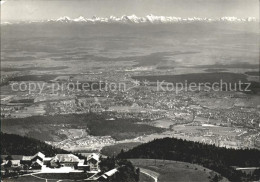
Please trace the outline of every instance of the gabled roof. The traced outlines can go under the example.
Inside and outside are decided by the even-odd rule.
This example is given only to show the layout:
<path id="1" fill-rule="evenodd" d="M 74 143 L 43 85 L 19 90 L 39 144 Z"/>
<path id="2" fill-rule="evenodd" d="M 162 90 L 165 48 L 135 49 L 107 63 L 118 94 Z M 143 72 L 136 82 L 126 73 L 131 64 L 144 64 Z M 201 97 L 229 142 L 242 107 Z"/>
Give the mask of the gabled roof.
<path id="1" fill-rule="evenodd" d="M 43 153 L 39 152 L 35 154 L 32 158 L 34 158 L 38 156 L 39 157 L 42 159 L 46 158 L 45 157 L 45 155 Z"/>
<path id="2" fill-rule="evenodd" d="M 113 175 L 117 172 L 119 171 L 115 168 L 105 173 L 104 174 L 104 175 L 109 176 L 109 177 Z"/>
<path id="3" fill-rule="evenodd" d="M 52 159 L 56 159 L 60 162 L 79 162 L 80 160 L 78 157 L 72 154 L 58 154 Z"/>
<path id="4" fill-rule="evenodd" d="M 105 179 L 107 179 L 107 178 L 112 176 L 117 172 L 119 171 L 115 168 L 113 169 L 109 171 L 108 171 L 99 177 L 101 177 Z"/>
<path id="5" fill-rule="evenodd" d="M 98 154 L 94 153 L 93 153 L 87 157 L 88 162 L 90 159 L 95 159 L 93 160 L 99 161 L 99 157 L 100 158 Z"/>
<path id="6" fill-rule="evenodd" d="M 3 166 L 6 164 L 7 164 L 7 160 L 3 160 L 2 164 L 0 165 Z"/>
<path id="7" fill-rule="evenodd" d="M 37 160 L 33 162 L 31 166 L 35 165 L 36 164 L 40 165 L 41 167 L 43 164 L 43 162 L 38 159 Z"/>

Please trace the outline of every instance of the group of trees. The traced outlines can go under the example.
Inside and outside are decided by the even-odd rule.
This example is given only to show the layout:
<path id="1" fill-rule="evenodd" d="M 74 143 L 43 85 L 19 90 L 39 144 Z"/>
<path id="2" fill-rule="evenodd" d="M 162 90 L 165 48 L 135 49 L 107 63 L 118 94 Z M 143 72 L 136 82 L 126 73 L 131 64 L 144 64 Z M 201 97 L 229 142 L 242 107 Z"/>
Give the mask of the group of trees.
<path id="1" fill-rule="evenodd" d="M 1 155 L 28 155 L 26 156 L 34 155 L 38 152 L 42 152 L 43 153 L 47 156 L 53 156 L 58 153 L 69 153 L 63 149 L 59 149 L 45 143 L 36 139 L 21 136 L 13 134 L 9 134 L 3 133 L 1 131 L 1 142 L 0 140 L 1 146 Z"/>
<path id="2" fill-rule="evenodd" d="M 219 173 L 225 177 L 232 181 L 237 181 L 260 180 L 260 174 L 259 170 L 255 170 L 253 174 L 248 175 L 234 169 L 235 166 L 244 167 L 260 167 L 260 151 L 255 149 L 248 149 L 240 150 L 221 148 L 217 147 L 213 145 L 209 145 L 196 142 L 186 141 L 181 139 L 169 138 L 165 138 L 163 139 L 158 139 L 148 143 L 140 145 L 126 152 L 121 152 L 117 157 L 126 159 L 129 158 L 142 158 L 159 159 L 174 160 L 192 163 L 198 164 L 208 168 Z"/>
<path id="3" fill-rule="evenodd" d="M 139 180 L 139 175 L 140 171 L 138 167 L 137 170 L 132 164 L 130 161 L 113 157 L 109 157 L 105 159 L 102 159 L 100 163 L 100 168 L 102 172 L 103 173 L 115 168 L 117 168 L 118 172 L 113 175 L 109 180 L 110 181 L 115 181 L 134 182 L 138 182 Z"/>
<path id="4" fill-rule="evenodd" d="M 66 125 L 66 128 L 62 129 L 71 129 L 69 128 L 78 129 L 85 129 L 90 135 L 97 136 L 110 136 L 117 140 L 122 140 L 131 138 L 135 138 L 142 135 L 147 134 L 155 133 L 164 131 L 164 129 L 151 126 L 144 124 L 136 124 L 140 120 L 128 118 L 115 118 L 115 120 L 110 120 L 108 123 L 107 118 L 110 118 L 109 114 L 101 113 L 103 114 L 89 113 L 84 114 L 71 114 L 65 115 L 43 116 L 35 116 L 23 118 L 19 118 L 5 119 L 2 120 L 2 132 L 10 132 L 10 130 L 7 130 L 13 127 L 18 128 L 29 130 L 26 134 L 30 137 L 45 141 L 53 141 L 53 138 L 58 138 L 63 141 L 67 136 L 61 135 L 57 132 L 60 128 L 60 125 Z M 21 135 L 25 133 L 18 130 L 12 130 L 11 132 L 15 132 Z"/>

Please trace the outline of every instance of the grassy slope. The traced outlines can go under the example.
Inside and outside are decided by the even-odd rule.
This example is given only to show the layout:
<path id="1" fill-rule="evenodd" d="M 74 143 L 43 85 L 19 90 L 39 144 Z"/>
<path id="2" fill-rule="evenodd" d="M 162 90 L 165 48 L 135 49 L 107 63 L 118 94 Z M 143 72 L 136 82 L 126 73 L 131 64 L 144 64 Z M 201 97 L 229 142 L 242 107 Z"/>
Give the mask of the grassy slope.
<path id="1" fill-rule="evenodd" d="M 146 175 L 147 174 L 140 173 L 139 177 L 139 181 L 142 182 L 154 182 L 154 179 Z"/>
<path id="2" fill-rule="evenodd" d="M 217 147 L 213 145 L 209 145 L 196 142 L 187 141 L 179 139 L 173 138 L 164 138 L 162 139 L 157 139 L 147 143 L 138 146 L 126 152 L 123 152 L 118 155 L 119 158 L 124 158 L 129 159 L 131 158 L 164 159 L 175 161 L 182 161 L 197 164 L 206 167 L 219 173 L 227 178 L 232 181 L 240 181 L 259 180 L 259 171 L 257 171 L 252 175 L 246 175 L 239 171 L 235 170 L 232 166 L 239 166 L 244 167 L 259 166 L 260 162 L 259 157 L 260 151 L 255 149 L 245 149 L 241 150 L 221 148 Z"/>
<path id="3" fill-rule="evenodd" d="M 157 178 L 159 182 L 161 181 L 168 182 L 174 181 L 178 182 L 189 181 L 208 182 L 209 180 L 213 178 L 216 173 L 211 170 L 208 169 L 198 165 L 182 162 L 162 160 L 156 160 L 156 164 L 154 159 L 131 159 L 130 161 L 136 166 L 142 167 L 159 173 L 161 175 Z M 222 181 L 228 181 L 227 179 L 223 178 Z"/>
<path id="4" fill-rule="evenodd" d="M 35 174 L 34 176 L 29 175 L 25 176 L 22 176 L 17 178 L 5 179 L 4 182 L 46 182 L 46 178 L 48 182 L 56 182 L 59 180 L 57 179 L 62 179 L 62 182 L 70 182 L 73 180 L 69 179 L 63 179 L 64 177 L 62 176 L 61 178 L 49 179 L 44 177 L 46 176 L 43 176 L 43 179 L 38 178 L 39 176 L 39 174 Z M 77 182 L 83 182 L 86 180 L 77 180 Z M 51 174 L 54 176 L 55 178 L 55 174 Z"/>

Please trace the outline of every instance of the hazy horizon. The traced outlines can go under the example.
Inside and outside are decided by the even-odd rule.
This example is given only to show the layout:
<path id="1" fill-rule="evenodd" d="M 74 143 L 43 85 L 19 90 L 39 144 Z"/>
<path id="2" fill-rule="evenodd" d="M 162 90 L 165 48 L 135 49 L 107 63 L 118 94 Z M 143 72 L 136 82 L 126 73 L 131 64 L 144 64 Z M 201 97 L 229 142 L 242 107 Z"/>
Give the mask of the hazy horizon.
<path id="1" fill-rule="evenodd" d="M 63 16 L 67 16 L 74 18 L 81 16 L 87 17 L 98 16 L 102 17 L 130 15 L 134 14 L 138 16 L 145 16 L 151 14 L 162 16 L 193 17 L 198 17 L 217 18 L 227 16 L 234 16 L 239 18 L 254 17 L 259 18 L 259 0 L 253 0 L 248 1 L 240 0 L 181 0 L 128 0 L 77 0 L 73 1 L 65 0 L 50 0 L 46 1 L 40 0 L 27 0 L 23 1 L 19 0 L 5 0 L 1 5 L 1 20 L 4 21 L 38 20 L 55 19 Z"/>

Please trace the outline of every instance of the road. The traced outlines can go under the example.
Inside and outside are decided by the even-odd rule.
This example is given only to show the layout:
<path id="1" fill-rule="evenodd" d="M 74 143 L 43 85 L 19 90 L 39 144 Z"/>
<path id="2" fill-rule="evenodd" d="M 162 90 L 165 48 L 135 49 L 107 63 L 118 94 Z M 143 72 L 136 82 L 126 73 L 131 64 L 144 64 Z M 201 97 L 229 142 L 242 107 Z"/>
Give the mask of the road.
<path id="1" fill-rule="evenodd" d="M 153 171 L 148 169 L 143 168 L 139 168 L 141 173 L 142 173 L 154 179 L 155 182 L 157 182 L 158 181 L 159 173 Z"/>

